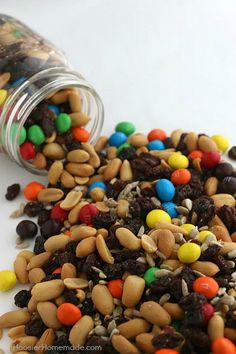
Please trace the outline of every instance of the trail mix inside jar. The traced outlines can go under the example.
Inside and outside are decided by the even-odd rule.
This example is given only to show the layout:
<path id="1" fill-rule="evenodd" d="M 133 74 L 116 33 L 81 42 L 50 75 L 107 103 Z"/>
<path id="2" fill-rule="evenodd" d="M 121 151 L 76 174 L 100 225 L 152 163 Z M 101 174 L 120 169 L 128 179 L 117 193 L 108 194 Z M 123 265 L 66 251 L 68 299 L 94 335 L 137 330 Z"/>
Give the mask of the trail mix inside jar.
<path id="1" fill-rule="evenodd" d="M 178 128 L 168 137 L 162 129 L 153 129 L 149 134 L 135 133 L 135 126 L 128 122 L 120 122 L 111 137 L 101 136 L 94 147 L 87 142 L 78 142 L 63 157 L 65 161 L 53 160 L 48 171 L 48 186 L 34 181 L 23 187 L 23 193 L 28 202 L 13 213 L 12 217 L 24 216 L 37 218 L 37 222 L 26 218 L 18 223 L 16 230 L 18 236 L 17 247 L 22 249 L 14 261 L 14 271 L 0 271 L 0 290 L 5 291 L 13 287 L 17 282 L 31 286 L 15 295 L 15 305 L 19 308 L 0 316 L 0 328 L 10 328 L 8 334 L 12 341 L 12 350 L 16 352 L 22 346 L 28 345 L 35 349 L 40 345 L 54 346 L 48 353 L 83 353 L 86 346 L 86 353 L 177 354 L 235 354 L 236 299 L 236 199 L 236 176 L 232 164 L 224 161 L 222 156 L 229 147 L 228 141 L 223 135 L 208 136 L 204 134 L 186 133 Z M 20 192 L 20 185 L 14 184 L 8 188 L 6 196 L 8 200 L 15 199 Z M 33 251 L 25 250 L 29 240 L 36 236 Z M 229 156 L 233 157 L 234 146 L 229 152 Z M 25 353 L 39 353 L 37 349 Z"/>

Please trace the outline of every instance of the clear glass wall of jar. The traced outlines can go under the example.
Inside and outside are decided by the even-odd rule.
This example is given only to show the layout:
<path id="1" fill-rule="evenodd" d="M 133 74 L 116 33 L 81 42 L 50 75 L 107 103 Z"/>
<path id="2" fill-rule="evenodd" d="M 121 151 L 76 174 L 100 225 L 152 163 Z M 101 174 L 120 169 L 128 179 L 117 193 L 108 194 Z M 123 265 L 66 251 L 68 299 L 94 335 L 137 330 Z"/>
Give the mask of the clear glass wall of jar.
<path id="1" fill-rule="evenodd" d="M 0 97 L 0 125 L 1 151 L 13 160 L 30 171 L 35 173 L 42 174 L 46 171 L 39 170 L 29 161 L 22 159 L 19 147 L 20 132 L 30 114 L 38 104 L 52 96 L 56 92 L 63 90 L 77 90 L 81 99 L 81 111 L 92 119 L 86 127 L 90 132 L 90 142 L 94 143 L 98 137 L 102 127 L 104 118 L 104 114 L 103 105 L 100 98 L 92 86 L 78 73 L 72 70 L 70 65 L 62 52 L 57 49 L 50 43 L 44 39 L 20 22 L 15 19 L 5 15 L 0 15 L 0 90 L 7 91 L 7 97 L 1 105 L 1 94 Z M 12 125 L 17 123 L 17 128 L 12 135 Z"/>

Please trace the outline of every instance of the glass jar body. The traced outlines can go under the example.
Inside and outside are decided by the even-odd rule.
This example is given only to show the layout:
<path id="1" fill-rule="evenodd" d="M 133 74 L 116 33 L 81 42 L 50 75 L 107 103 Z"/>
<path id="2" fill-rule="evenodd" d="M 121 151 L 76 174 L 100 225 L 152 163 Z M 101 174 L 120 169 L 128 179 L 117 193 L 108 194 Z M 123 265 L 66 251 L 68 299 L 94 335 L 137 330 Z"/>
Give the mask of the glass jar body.
<path id="1" fill-rule="evenodd" d="M 23 159 L 20 152 L 20 145 L 21 133 L 24 126 L 31 113 L 37 106 L 43 102 L 50 102 L 51 97 L 54 97 L 56 93 L 67 94 L 76 93 L 80 97 L 81 105 L 81 112 L 90 118 L 89 126 L 90 136 L 89 140 L 91 143 L 95 142 L 101 130 L 103 124 L 104 114 L 103 105 L 100 98 L 92 86 L 78 73 L 72 70 L 70 65 L 62 52 L 49 42 L 15 19 L 5 15 L 0 15 L 0 125 L 1 151 L 20 165 L 32 172 L 42 174 L 46 171 L 38 170 L 31 161 Z"/>

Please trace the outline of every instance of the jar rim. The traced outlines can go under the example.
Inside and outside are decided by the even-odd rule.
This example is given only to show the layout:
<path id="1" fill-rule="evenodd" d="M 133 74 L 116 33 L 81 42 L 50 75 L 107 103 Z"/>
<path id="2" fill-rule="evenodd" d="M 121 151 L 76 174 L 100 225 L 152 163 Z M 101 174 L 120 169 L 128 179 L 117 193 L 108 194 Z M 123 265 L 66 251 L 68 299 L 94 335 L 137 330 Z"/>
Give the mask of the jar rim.
<path id="1" fill-rule="evenodd" d="M 63 67 L 54 67 L 42 71 L 25 80 L 14 90 L 5 103 L 1 115 L 1 121 L 2 143 L 4 150 L 10 158 L 29 171 L 35 174 L 44 175 L 46 174 L 46 170 L 39 170 L 30 162 L 23 159 L 20 153 L 20 146 L 19 142 L 21 129 L 34 108 L 47 97 L 54 92 L 71 87 L 77 87 L 80 91 L 84 93 L 84 99 L 91 101 L 87 103 L 87 108 L 91 109 L 91 103 L 93 99 L 95 114 L 93 118 L 93 122 L 90 133 L 90 143 L 94 143 L 97 139 L 102 128 L 104 120 L 104 109 L 102 101 L 94 88 L 77 72 Z M 35 91 L 34 85 L 39 81 L 45 79 L 53 79 L 51 81 Z M 16 130 L 14 142 L 12 141 L 11 134 L 11 127 L 13 122 L 18 122 L 19 124 Z"/>

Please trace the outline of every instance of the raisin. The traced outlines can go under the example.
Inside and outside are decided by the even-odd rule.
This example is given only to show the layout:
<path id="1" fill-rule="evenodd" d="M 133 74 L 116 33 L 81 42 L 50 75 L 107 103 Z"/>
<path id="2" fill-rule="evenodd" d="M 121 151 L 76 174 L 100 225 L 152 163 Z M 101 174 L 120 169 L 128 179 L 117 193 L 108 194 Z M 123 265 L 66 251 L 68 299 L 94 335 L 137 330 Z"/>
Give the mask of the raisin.
<path id="1" fill-rule="evenodd" d="M 44 245 L 45 239 L 41 236 L 37 236 L 35 240 L 34 248 L 33 251 L 37 254 L 39 254 L 45 252 Z"/>
<path id="2" fill-rule="evenodd" d="M 103 270 L 103 271 L 106 275 L 107 276 L 106 280 L 109 281 L 115 279 L 121 279 L 123 275 L 123 268 L 122 264 L 118 263 L 116 264 L 111 265 L 109 264 L 105 264 Z"/>
<path id="3" fill-rule="evenodd" d="M 118 253 L 114 254 L 115 262 L 118 263 L 123 262 L 127 260 L 135 260 L 140 257 L 142 253 L 138 251 L 134 251 L 125 249 L 123 250 L 122 250 Z"/>
<path id="4" fill-rule="evenodd" d="M 175 302 L 176 300 L 177 302 L 181 299 L 182 295 L 182 280 L 179 278 L 174 278 L 173 280 L 172 278 L 171 286 L 169 290 L 170 293 L 172 298 L 173 298 Z"/>
<path id="5" fill-rule="evenodd" d="M 41 120 L 40 125 L 46 137 L 51 137 L 55 129 L 54 124 L 52 120 L 52 119 L 45 117 L 45 118 Z"/>
<path id="6" fill-rule="evenodd" d="M 182 336 L 176 333 L 162 333 L 157 335 L 152 339 L 152 343 L 155 348 L 155 349 L 170 348 L 175 348 L 179 346 L 183 343 L 184 339 Z"/>
<path id="7" fill-rule="evenodd" d="M 136 235 L 137 235 L 140 229 L 143 224 L 142 220 L 139 218 L 128 218 L 126 219 L 125 220 L 125 224 L 123 226 L 127 228 Z"/>
<path id="8" fill-rule="evenodd" d="M 63 264 L 67 263 L 71 263 L 75 265 L 77 265 L 77 260 L 76 255 L 70 252 L 63 252 L 58 255 L 59 266 L 62 267 L 63 265 Z"/>
<path id="9" fill-rule="evenodd" d="M 53 345 L 54 346 L 57 348 L 58 349 L 56 349 L 58 353 L 62 353 L 67 352 L 69 351 L 65 349 L 68 348 L 72 345 L 70 343 L 67 335 L 62 335 L 58 337 L 55 341 Z M 48 352 L 51 353 L 51 350 Z"/>
<path id="10" fill-rule="evenodd" d="M 93 227 L 97 228 L 95 229 L 103 228 L 108 229 L 113 225 L 115 224 L 116 220 L 117 219 L 115 214 L 113 214 L 110 212 L 99 212 L 94 218 L 93 216 L 92 223 Z"/>
<path id="11" fill-rule="evenodd" d="M 236 160 L 236 146 L 235 146 L 231 147 L 231 148 L 228 152 L 229 159 L 230 157 L 232 160 Z"/>
<path id="12" fill-rule="evenodd" d="M 219 252 L 221 248 L 219 245 L 215 244 L 214 245 L 210 245 L 202 254 L 200 260 L 203 261 L 210 261 L 217 255 L 218 255 Z"/>
<path id="13" fill-rule="evenodd" d="M 187 328 L 180 332 L 195 346 L 199 348 L 208 350 L 207 353 L 209 352 L 210 346 L 210 340 L 207 334 L 200 329 L 200 328 L 195 327 L 193 328 Z M 201 352 L 198 353 L 202 353 L 202 350 Z"/>
<path id="14" fill-rule="evenodd" d="M 65 247 L 65 251 L 66 251 L 73 254 L 74 255 L 76 255 L 76 249 L 79 242 L 77 241 L 70 241 Z"/>
<path id="15" fill-rule="evenodd" d="M 33 318 L 35 319 L 31 319 L 25 326 L 25 334 L 29 336 L 33 336 L 40 337 L 47 328 L 41 319 L 37 318 Z"/>
<path id="16" fill-rule="evenodd" d="M 153 293 L 160 296 L 164 294 L 169 292 L 173 279 L 172 277 L 168 276 L 164 276 L 158 279 L 153 281 L 150 286 L 151 292 L 152 293 Z"/>
<path id="17" fill-rule="evenodd" d="M 182 133 L 180 137 L 180 139 L 175 149 L 177 150 L 175 151 L 181 151 L 184 155 L 188 155 L 188 150 L 185 142 L 187 134 L 186 133 Z"/>
<path id="18" fill-rule="evenodd" d="M 217 214 L 226 226 L 228 229 L 230 233 L 236 231 L 236 207 L 232 207 L 224 205 L 219 209 Z"/>
<path id="19" fill-rule="evenodd" d="M 226 314 L 225 319 L 226 323 L 225 321 L 225 326 L 228 327 L 232 328 L 236 328 L 236 315 L 233 310 L 229 310 Z"/>
<path id="20" fill-rule="evenodd" d="M 72 290 L 65 290 L 63 294 L 64 297 L 66 301 L 67 302 L 71 303 L 77 306 L 79 304 L 79 300 L 76 296 L 75 292 Z"/>
<path id="21" fill-rule="evenodd" d="M 213 199 L 209 197 L 205 196 L 202 196 L 194 200 L 192 209 L 191 210 L 188 217 L 188 222 L 192 223 L 200 227 L 207 225 L 214 217 L 216 213 L 216 212 Z"/>
<path id="22" fill-rule="evenodd" d="M 19 195 L 20 191 L 20 184 L 16 183 L 14 184 L 10 185 L 12 186 L 7 187 L 7 191 L 5 195 L 5 198 L 10 201 L 13 200 Z"/>
<path id="23" fill-rule="evenodd" d="M 169 137 L 168 137 L 162 142 L 164 142 L 166 149 L 173 148 L 174 148 L 174 145 L 172 139 Z"/>
<path id="24" fill-rule="evenodd" d="M 39 226 L 41 226 L 47 221 L 50 219 L 50 213 L 52 213 L 48 210 L 43 210 L 39 213 L 37 222 Z"/>
<path id="25" fill-rule="evenodd" d="M 112 198 L 117 199 L 118 196 L 128 183 L 128 182 L 123 181 L 119 179 L 117 179 L 114 183 L 110 183 L 107 185 L 107 189 L 106 192 L 107 198 Z"/>
<path id="26" fill-rule="evenodd" d="M 192 291 L 192 285 L 194 281 L 196 278 L 196 276 L 192 269 L 188 267 L 184 267 L 182 272 L 181 275 L 182 279 L 186 281 L 189 291 Z"/>
<path id="27" fill-rule="evenodd" d="M 217 255 L 213 258 L 213 262 L 220 268 L 220 273 L 223 274 L 230 274 L 231 272 L 231 270 L 229 266 L 226 261 L 222 255 L 219 254 Z"/>
<path id="28" fill-rule="evenodd" d="M 179 304 L 185 311 L 189 311 L 194 308 L 201 308 L 203 304 L 207 301 L 204 295 L 200 294 L 193 292 L 195 293 L 190 293 L 189 295 L 185 296 L 180 299 Z"/>
<path id="29" fill-rule="evenodd" d="M 92 335 L 87 341 L 85 345 L 86 351 L 87 354 L 104 354 L 106 353 L 107 341 L 104 339 L 100 337 Z"/>
<path id="30" fill-rule="evenodd" d="M 94 312 L 95 314 L 95 309 L 92 301 L 89 297 L 89 299 L 85 299 L 85 301 L 83 301 L 81 308 L 81 310 L 84 316 L 85 315 L 89 315 L 91 316 Z"/>
<path id="31" fill-rule="evenodd" d="M 122 161 L 126 159 L 126 160 L 130 160 L 129 161 L 135 158 L 136 157 L 137 157 L 135 148 L 131 147 L 126 147 L 128 148 L 123 148 L 118 154 L 118 156 Z"/>
<path id="32" fill-rule="evenodd" d="M 147 266 L 146 265 L 139 262 L 135 260 L 127 259 L 126 261 L 122 263 L 123 269 L 123 270 L 139 276 L 143 276 L 147 268 Z"/>
<path id="33" fill-rule="evenodd" d="M 39 215 L 42 210 L 44 209 L 44 205 L 41 203 L 36 201 L 32 201 L 27 203 L 24 208 L 24 212 L 27 216 L 31 217 L 35 217 Z"/>
<path id="34" fill-rule="evenodd" d="M 22 290 L 20 291 L 16 294 L 14 298 L 15 304 L 18 307 L 23 308 L 28 306 L 29 301 L 31 298 L 31 292 L 26 290 Z"/>
<path id="35" fill-rule="evenodd" d="M 196 326 L 198 327 L 204 324 L 204 320 L 205 321 L 203 313 L 201 311 L 194 309 L 196 310 L 191 310 L 187 311 L 186 310 L 182 321 L 182 325 L 187 328 L 194 326 Z"/>
<path id="36" fill-rule="evenodd" d="M 101 261 L 96 254 L 92 254 L 88 256 L 87 257 L 83 265 L 83 271 L 89 278 L 94 272 L 91 266 L 94 266 L 100 269 L 102 268 L 102 263 Z"/>
<path id="37" fill-rule="evenodd" d="M 75 140 L 74 139 L 74 138 L 71 132 L 67 132 L 69 133 L 64 134 L 64 139 L 65 145 L 68 151 L 76 150 L 81 148 L 81 143 L 79 141 Z"/>

